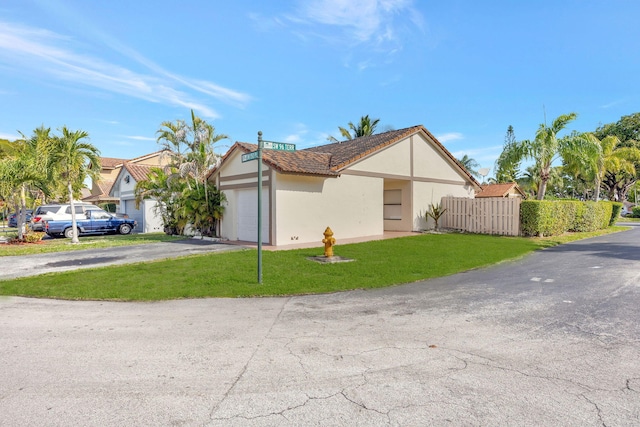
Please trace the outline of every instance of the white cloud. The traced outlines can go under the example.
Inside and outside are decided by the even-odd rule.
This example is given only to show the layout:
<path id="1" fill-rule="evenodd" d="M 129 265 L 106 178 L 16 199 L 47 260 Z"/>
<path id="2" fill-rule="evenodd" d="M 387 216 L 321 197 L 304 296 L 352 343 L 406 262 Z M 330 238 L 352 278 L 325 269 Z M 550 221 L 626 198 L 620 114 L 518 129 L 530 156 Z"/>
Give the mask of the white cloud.
<path id="1" fill-rule="evenodd" d="M 22 137 L 18 134 L 14 134 L 4 133 L 0 132 L 0 139 L 3 139 L 11 141 L 21 138 Z"/>
<path id="2" fill-rule="evenodd" d="M 135 140 L 148 141 L 156 141 L 156 138 L 143 136 L 124 136 L 124 138 Z"/>
<path id="3" fill-rule="evenodd" d="M 413 6 L 414 0 L 299 0 L 297 10 L 293 13 L 285 16 L 284 22 L 293 27 L 292 31 L 302 39 L 317 38 L 330 42 L 353 48 L 364 43 L 373 46 L 377 50 L 386 54 L 402 50 L 400 33 L 406 31 L 408 22 L 423 33 L 423 17 Z"/>
<path id="4" fill-rule="evenodd" d="M 220 115 L 203 101 L 199 101 L 189 90 L 234 105 L 243 106 L 252 99 L 249 95 L 207 81 L 191 79 L 173 74 L 128 48 L 105 36 L 105 41 L 117 52 L 135 60 L 149 69 L 149 74 L 142 74 L 95 57 L 77 53 L 70 48 L 71 40 L 61 35 L 48 31 L 4 22 L 0 22 L 0 60 L 11 66 L 42 78 L 53 78 L 76 85 L 80 84 L 157 103 L 167 103 L 196 110 L 201 115 L 208 118 L 216 118 Z"/>
<path id="5" fill-rule="evenodd" d="M 464 139 L 464 137 L 462 133 L 455 132 L 452 132 L 443 134 L 436 136 L 437 140 L 443 144 L 447 142 Z"/>

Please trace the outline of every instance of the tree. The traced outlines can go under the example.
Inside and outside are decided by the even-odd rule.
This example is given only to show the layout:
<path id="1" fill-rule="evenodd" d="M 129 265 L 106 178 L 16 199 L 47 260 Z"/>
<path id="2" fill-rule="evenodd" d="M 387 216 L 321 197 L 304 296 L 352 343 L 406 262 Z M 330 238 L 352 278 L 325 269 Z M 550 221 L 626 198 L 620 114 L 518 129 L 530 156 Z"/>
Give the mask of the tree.
<path id="1" fill-rule="evenodd" d="M 145 198 L 154 197 L 163 202 L 163 219 L 165 231 L 181 233 L 188 222 L 203 235 L 211 233 L 222 214 L 224 197 L 208 183 L 207 176 L 210 170 L 218 162 L 219 157 L 214 151 L 214 144 L 229 137 L 223 134 L 216 134 L 215 127 L 197 116 L 191 110 L 191 124 L 181 120 L 163 122 L 157 133 L 157 140 L 170 157 L 170 162 L 162 176 L 156 171 L 151 182 L 139 182 L 136 191 L 138 202 Z M 149 191 L 160 185 L 164 185 L 169 197 L 161 198 Z"/>
<path id="2" fill-rule="evenodd" d="M 377 126 L 379 123 L 380 119 L 370 119 L 368 115 L 366 115 L 361 117 L 357 125 L 355 125 L 351 122 L 348 123 L 348 129 L 340 126 L 338 128 L 341 134 L 346 140 L 350 140 L 361 137 L 373 135 Z M 340 142 L 334 137 L 330 135 L 327 139 L 332 142 Z M 351 131 L 354 131 L 352 136 Z"/>
<path id="3" fill-rule="evenodd" d="M 54 139 L 51 161 L 55 172 L 61 181 L 65 183 L 67 190 L 71 209 L 73 233 L 72 243 L 79 243 L 74 202 L 74 194 L 78 193 L 83 184 L 84 180 L 88 177 L 95 179 L 99 178 L 100 165 L 99 150 L 91 144 L 85 141 L 90 135 L 86 132 L 81 130 L 75 131 L 70 131 L 65 125 L 61 130 L 62 135 Z"/>
<path id="4" fill-rule="evenodd" d="M 33 135 L 28 138 L 21 133 L 22 139 L 2 144 L 2 154 L 0 158 L 0 192 L 3 197 L 8 197 L 16 194 L 16 208 L 19 212 L 18 219 L 18 238 L 22 240 L 26 231 L 26 209 L 27 195 L 32 187 L 49 194 L 51 188 L 52 176 L 52 170 L 49 166 L 52 140 L 50 129 L 42 126 L 34 130 Z"/>
<path id="5" fill-rule="evenodd" d="M 616 135 L 609 135 L 599 140 L 593 133 L 587 133 L 584 137 L 589 139 L 592 143 L 597 145 L 599 149 L 593 157 L 591 163 L 591 170 L 589 176 L 592 176 L 594 181 L 594 200 L 599 200 L 600 188 L 608 172 L 610 175 L 625 174 L 634 177 L 636 174 L 636 169 L 634 163 L 640 161 L 640 150 L 634 147 L 622 147 L 621 142 Z M 613 197 L 615 200 L 615 193 Z"/>
<path id="6" fill-rule="evenodd" d="M 513 127 L 509 125 L 506 134 L 502 153 L 496 161 L 494 168 L 496 177 L 495 178 L 496 183 L 516 182 L 520 173 L 520 169 L 521 159 L 516 156 L 509 156 L 517 151 L 514 148 L 515 144 L 517 143 Z"/>
<path id="7" fill-rule="evenodd" d="M 526 140 L 518 142 L 507 148 L 509 152 L 505 153 L 505 157 L 513 161 L 527 159 L 535 160 L 539 182 L 537 193 L 537 199 L 542 200 L 545 195 L 548 182 L 550 178 L 552 164 L 557 160 L 571 158 L 573 162 L 590 157 L 589 154 L 598 149 L 587 140 L 573 135 L 558 139 L 558 134 L 572 121 L 578 116 L 574 112 L 566 115 L 561 115 L 552 122 L 551 126 L 540 124 L 534 140 Z"/>
<path id="8" fill-rule="evenodd" d="M 631 148 L 640 149 L 640 113 L 635 113 L 630 115 L 622 117 L 618 122 L 600 126 L 594 133 L 597 139 L 602 139 L 608 136 L 615 136 L 621 141 L 616 150 L 623 148 Z M 640 170 L 640 161 L 634 159 L 632 154 L 630 158 L 627 154 L 627 160 L 634 163 L 635 173 L 631 173 L 627 170 L 611 171 L 606 172 L 602 182 L 602 187 L 608 192 L 610 200 L 626 200 L 627 194 L 629 190 L 639 178 Z"/>
<path id="9" fill-rule="evenodd" d="M 460 159 L 457 159 L 460 164 L 473 176 L 476 178 L 480 178 L 481 175 L 479 174 L 477 170 L 480 166 L 480 165 L 475 159 L 471 158 L 466 154 Z"/>
<path id="10" fill-rule="evenodd" d="M 593 134 L 599 139 L 603 139 L 604 137 L 612 135 L 618 137 L 621 147 L 628 146 L 630 141 L 640 141 L 640 112 L 625 116 L 624 116 L 617 122 L 604 125 L 599 127 Z"/>

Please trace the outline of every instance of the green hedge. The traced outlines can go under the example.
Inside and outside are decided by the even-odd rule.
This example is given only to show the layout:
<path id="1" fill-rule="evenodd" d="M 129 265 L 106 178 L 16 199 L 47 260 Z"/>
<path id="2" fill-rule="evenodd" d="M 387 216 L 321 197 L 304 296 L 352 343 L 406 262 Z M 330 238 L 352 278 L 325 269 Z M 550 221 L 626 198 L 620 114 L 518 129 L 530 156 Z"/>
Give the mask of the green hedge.
<path id="1" fill-rule="evenodd" d="M 620 217 L 621 211 L 622 213 L 623 204 L 619 202 L 613 202 L 611 203 L 612 207 L 612 212 L 611 219 L 609 223 L 610 226 L 613 226 L 616 222 L 616 220 Z"/>
<path id="2" fill-rule="evenodd" d="M 579 232 L 592 231 L 609 227 L 613 217 L 613 207 L 611 202 L 585 202 L 565 200 L 549 201 L 526 200 L 521 202 L 520 217 L 522 234 L 526 236 L 548 236 L 559 235 L 571 230 Z"/>

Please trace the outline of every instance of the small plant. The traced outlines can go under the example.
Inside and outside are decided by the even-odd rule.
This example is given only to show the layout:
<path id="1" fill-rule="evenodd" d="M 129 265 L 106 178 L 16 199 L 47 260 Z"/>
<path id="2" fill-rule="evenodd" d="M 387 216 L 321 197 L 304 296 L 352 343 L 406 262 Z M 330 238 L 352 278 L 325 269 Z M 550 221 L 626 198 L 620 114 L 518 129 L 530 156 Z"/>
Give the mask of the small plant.
<path id="1" fill-rule="evenodd" d="M 438 230 L 438 222 L 439 220 L 446 211 L 447 209 L 443 209 L 440 203 L 436 205 L 432 204 L 431 204 L 428 211 L 425 212 L 425 221 L 430 217 L 434 219 L 435 223 L 435 229 Z"/>
<path id="2" fill-rule="evenodd" d="M 635 206 L 632 208 L 632 212 L 631 217 L 636 218 L 640 218 L 640 204 L 639 206 Z"/>
<path id="3" fill-rule="evenodd" d="M 45 235 L 45 233 L 43 232 L 30 232 L 24 235 L 24 241 L 27 243 L 36 243 L 41 241 Z"/>

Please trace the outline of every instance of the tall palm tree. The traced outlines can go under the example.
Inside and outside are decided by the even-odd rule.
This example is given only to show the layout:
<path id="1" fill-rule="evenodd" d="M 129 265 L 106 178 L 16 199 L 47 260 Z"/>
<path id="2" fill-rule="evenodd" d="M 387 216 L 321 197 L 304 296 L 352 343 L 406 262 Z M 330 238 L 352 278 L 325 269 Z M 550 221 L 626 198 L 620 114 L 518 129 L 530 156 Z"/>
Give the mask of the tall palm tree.
<path id="1" fill-rule="evenodd" d="M 341 134 L 345 139 L 350 140 L 360 137 L 372 135 L 375 133 L 376 128 L 379 123 L 380 119 L 370 119 L 368 115 L 366 115 L 361 117 L 359 122 L 355 126 L 352 121 L 347 124 L 349 129 L 339 126 L 338 128 Z M 334 136 L 329 136 L 327 139 L 332 142 L 339 142 Z M 352 136 L 351 131 L 354 131 Z"/>
<path id="2" fill-rule="evenodd" d="M 73 233 L 72 243 L 79 243 L 78 236 L 74 202 L 74 189 L 77 191 L 87 177 L 94 179 L 98 179 L 101 168 L 99 154 L 99 150 L 91 144 L 85 141 L 90 135 L 86 132 L 81 130 L 71 131 L 65 126 L 61 130 L 62 135 L 54 139 L 54 147 L 51 159 L 55 170 L 61 179 L 66 185 L 71 209 Z"/>
<path id="3" fill-rule="evenodd" d="M 456 160 L 473 176 L 476 178 L 480 178 L 481 175 L 479 174 L 477 170 L 480 166 L 480 165 L 475 159 L 471 158 L 466 154 L 461 158 Z"/>
<path id="4" fill-rule="evenodd" d="M 573 163 L 581 159 L 591 158 L 598 148 L 589 140 L 574 134 L 560 139 L 557 135 L 572 121 L 578 116 L 574 113 L 561 115 L 552 122 L 551 127 L 541 123 L 533 140 L 523 140 L 505 148 L 510 151 L 505 153 L 505 157 L 513 161 L 527 158 L 535 161 L 538 169 L 539 183 L 537 194 L 537 199 L 542 200 L 546 192 L 547 184 L 550 178 L 552 165 L 556 160 L 571 158 Z"/>

